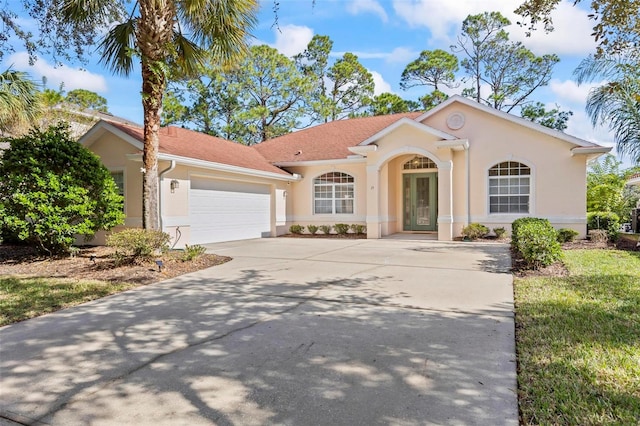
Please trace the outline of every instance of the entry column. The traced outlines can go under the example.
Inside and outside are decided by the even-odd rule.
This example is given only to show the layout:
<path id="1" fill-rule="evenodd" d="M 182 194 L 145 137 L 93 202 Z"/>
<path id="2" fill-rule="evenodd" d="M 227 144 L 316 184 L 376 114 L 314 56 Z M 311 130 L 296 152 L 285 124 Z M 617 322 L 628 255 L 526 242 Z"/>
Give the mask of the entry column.
<path id="1" fill-rule="evenodd" d="M 367 235 L 367 239 L 376 239 L 381 238 L 380 209 L 379 204 L 380 178 L 378 166 L 373 165 L 367 165 L 366 206 L 366 213 Z"/>
<path id="2" fill-rule="evenodd" d="M 453 230 L 453 196 L 452 161 L 448 161 L 438 165 L 438 240 L 443 241 L 448 241 L 452 240 Z"/>

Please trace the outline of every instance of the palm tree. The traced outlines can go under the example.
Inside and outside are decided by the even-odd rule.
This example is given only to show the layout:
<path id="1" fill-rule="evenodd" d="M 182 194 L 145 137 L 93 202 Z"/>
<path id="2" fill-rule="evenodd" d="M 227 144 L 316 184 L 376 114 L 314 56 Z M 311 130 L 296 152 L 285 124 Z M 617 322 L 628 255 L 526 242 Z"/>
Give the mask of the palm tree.
<path id="1" fill-rule="evenodd" d="M 255 23 L 259 0 L 136 0 L 126 17 L 108 31 L 98 47 L 102 50 L 101 62 L 113 72 L 127 76 L 134 70 L 134 55 L 140 58 L 142 79 L 142 99 L 144 119 L 143 180 L 143 228 L 148 229 L 159 229 L 158 194 L 158 163 L 157 159 L 163 95 L 165 91 L 169 70 L 192 76 L 204 62 L 207 52 L 211 52 L 221 61 L 226 61 L 246 50 L 246 40 L 248 33 Z M 110 22 L 114 10 L 125 8 L 127 0 L 64 0 L 63 20 L 83 29 L 98 21 Z"/>
<path id="2" fill-rule="evenodd" d="M 640 63 L 633 60 L 633 56 L 624 57 L 616 56 L 608 56 L 596 57 L 590 56 L 581 62 L 574 74 L 577 78 L 578 84 L 595 81 L 597 79 L 604 79 L 608 82 L 598 87 L 591 89 L 587 99 L 586 110 L 594 126 L 608 124 L 609 129 L 613 131 L 618 153 L 629 156 L 632 160 L 640 165 Z"/>
<path id="3" fill-rule="evenodd" d="M 33 123 L 37 117 L 40 111 L 37 93 L 37 84 L 30 79 L 28 73 L 13 70 L 10 68 L 0 74 L 0 133 L 9 131 L 13 128 L 25 125 L 29 125 Z"/>

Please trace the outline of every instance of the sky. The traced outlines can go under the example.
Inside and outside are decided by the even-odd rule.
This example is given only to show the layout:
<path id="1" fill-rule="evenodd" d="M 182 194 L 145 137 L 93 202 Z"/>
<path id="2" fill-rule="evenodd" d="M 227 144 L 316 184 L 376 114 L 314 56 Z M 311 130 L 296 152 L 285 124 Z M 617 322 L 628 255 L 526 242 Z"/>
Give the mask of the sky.
<path id="1" fill-rule="evenodd" d="M 613 146 L 613 138 L 608 129 L 600 127 L 594 129 L 584 110 L 587 95 L 592 85 L 577 86 L 572 76 L 573 71 L 584 57 L 595 52 L 596 44 L 591 35 L 593 24 L 588 17 L 588 10 L 573 5 L 573 1 L 563 0 L 553 15 L 555 31 L 547 33 L 540 29 L 527 38 L 524 30 L 515 23 L 520 19 L 513 12 L 523 0 L 314 0 L 278 0 L 277 22 L 273 9 L 275 0 L 261 0 L 261 8 L 251 44 L 268 44 L 290 57 L 304 50 L 314 34 L 327 35 L 333 40 L 332 58 L 337 58 L 348 52 L 356 54 L 362 63 L 373 75 L 376 94 L 387 92 L 395 93 L 406 99 L 416 100 L 427 92 L 426 88 L 413 88 L 407 91 L 402 90 L 399 85 L 401 74 L 407 64 L 418 57 L 422 50 L 442 49 L 448 51 L 460 33 L 461 25 L 466 16 L 487 11 L 499 11 L 514 23 L 507 28 L 511 40 L 521 41 L 537 55 L 556 53 L 562 60 L 555 68 L 551 83 L 535 92 L 530 99 L 542 102 L 551 109 L 556 106 L 573 112 L 566 133 L 607 146 Z M 66 91 L 80 88 L 94 91 L 107 99 L 110 113 L 141 124 L 143 118 L 140 94 L 141 81 L 139 70 L 127 78 L 112 74 L 98 64 L 99 52 L 95 53 L 86 64 L 68 63 L 56 67 L 50 58 L 40 58 L 33 66 L 29 66 L 26 53 L 16 49 L 15 53 L 5 56 L 2 66 L 29 72 L 36 81 L 46 75 L 48 88 L 57 89 L 62 82 Z M 460 93 L 464 85 L 455 89 L 445 90 L 448 94 Z M 465 75 L 460 71 L 457 76 L 461 78 Z M 631 165 L 627 159 L 624 166 Z M 15 0 L 9 4 L 20 4 Z"/>

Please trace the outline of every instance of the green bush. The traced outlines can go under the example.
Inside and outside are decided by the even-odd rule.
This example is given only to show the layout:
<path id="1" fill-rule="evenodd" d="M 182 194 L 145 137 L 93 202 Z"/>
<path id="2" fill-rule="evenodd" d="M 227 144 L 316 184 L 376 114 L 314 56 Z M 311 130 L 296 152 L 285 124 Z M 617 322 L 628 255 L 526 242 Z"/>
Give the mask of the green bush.
<path id="1" fill-rule="evenodd" d="M 462 235 L 472 240 L 476 240 L 476 239 L 484 237 L 489 231 L 489 230 L 486 226 L 479 223 L 471 223 L 462 229 Z"/>
<path id="2" fill-rule="evenodd" d="M 575 238 L 579 233 L 576 231 L 572 229 L 564 228 L 562 228 L 557 231 L 557 238 L 558 242 L 563 243 L 570 242 L 574 240 Z"/>
<path id="3" fill-rule="evenodd" d="M 561 258 L 562 252 L 560 244 L 557 240 L 557 232 L 546 219 L 520 221 L 515 227 L 515 229 L 512 234 L 512 241 L 515 240 L 515 248 L 521 255 L 527 267 L 536 269 L 540 267 L 548 266 Z M 526 218 L 529 219 L 538 219 L 536 218 Z"/>
<path id="4" fill-rule="evenodd" d="M 604 212 L 596 211 L 596 212 L 587 212 L 587 226 L 588 230 L 602 229 L 606 231 L 610 240 L 615 240 L 617 237 L 619 232 L 620 222 L 618 215 L 612 212 Z"/>
<path id="5" fill-rule="evenodd" d="M 35 245 L 50 254 L 67 252 L 75 240 L 76 235 L 84 236 L 87 240 L 93 237 L 98 230 L 108 230 L 124 221 L 123 200 L 110 173 L 101 163 L 98 157 L 70 137 L 67 125 L 58 124 L 43 131 L 33 130 L 26 136 L 8 139 L 10 147 L 4 151 L 0 165 L 0 225 L 3 234 Z"/>
<path id="6" fill-rule="evenodd" d="M 531 223 L 540 223 L 546 226 L 551 226 L 550 222 L 546 219 L 533 217 L 524 217 L 515 220 L 512 224 L 511 243 L 512 247 L 516 247 L 518 243 L 519 228 L 524 225 Z"/>
<path id="7" fill-rule="evenodd" d="M 289 229 L 292 234 L 302 234 L 304 230 L 304 228 L 303 226 L 298 224 L 293 224 L 295 225 L 291 225 Z"/>
<path id="8" fill-rule="evenodd" d="M 358 234 L 365 234 L 366 232 L 366 225 L 358 224 L 352 224 L 350 227 L 353 233 Z"/>
<path id="9" fill-rule="evenodd" d="M 308 225 L 307 228 L 309 232 L 313 235 L 314 235 L 318 232 L 318 228 L 319 229 L 317 225 Z"/>
<path id="10" fill-rule="evenodd" d="M 338 235 L 343 235 L 347 234 L 350 228 L 350 225 L 341 223 L 339 223 L 334 225 L 334 229 Z"/>
<path id="11" fill-rule="evenodd" d="M 200 245 L 196 245 L 190 246 L 185 244 L 185 248 L 181 260 L 186 262 L 187 261 L 191 261 L 201 256 L 206 252 L 206 248 Z"/>
<path id="12" fill-rule="evenodd" d="M 168 244 L 170 240 L 170 235 L 158 230 L 147 230 L 136 228 L 131 228 L 109 235 L 106 242 L 108 246 L 115 248 L 115 257 L 118 262 L 128 261 L 132 263 L 139 263 L 143 261 L 150 260 L 156 252 L 168 250 Z"/>
<path id="13" fill-rule="evenodd" d="M 501 239 L 506 236 L 506 229 L 503 227 L 496 227 L 498 228 L 493 228 L 493 231 L 496 236 L 496 238 Z"/>
<path id="14" fill-rule="evenodd" d="M 320 225 L 319 228 L 325 235 L 329 235 L 332 229 L 330 225 Z"/>

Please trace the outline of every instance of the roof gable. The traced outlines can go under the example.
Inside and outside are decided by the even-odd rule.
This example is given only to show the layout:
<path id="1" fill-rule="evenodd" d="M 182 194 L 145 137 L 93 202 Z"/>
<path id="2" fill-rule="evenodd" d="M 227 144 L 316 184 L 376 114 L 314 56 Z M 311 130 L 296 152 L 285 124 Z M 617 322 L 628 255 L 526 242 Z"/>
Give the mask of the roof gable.
<path id="1" fill-rule="evenodd" d="M 600 148 L 600 145 L 572 136 L 557 130 L 553 129 L 547 127 L 515 115 L 484 105 L 465 97 L 458 95 L 453 95 L 445 101 L 432 109 L 419 116 L 416 120 L 421 122 L 443 110 L 450 108 L 454 104 L 459 103 L 499 118 L 544 134 L 554 138 L 571 144 L 578 147 Z"/>
<path id="2" fill-rule="evenodd" d="M 456 140 L 457 137 L 421 123 L 417 119 L 401 118 L 401 119 L 393 123 L 360 143 L 359 145 L 363 146 L 368 145 L 391 133 L 400 127 L 404 126 L 408 126 L 437 137 L 444 140 Z"/>
<path id="3" fill-rule="evenodd" d="M 268 162 L 259 152 L 247 146 L 202 133 L 186 129 L 171 126 L 160 128 L 159 156 L 166 155 L 179 160 L 180 158 L 198 160 L 202 162 L 214 163 L 248 169 L 289 176 L 290 174 Z M 100 121 L 79 140 L 88 147 L 106 131 L 113 133 L 141 150 L 143 149 L 143 143 L 144 133 L 143 128 L 126 124 Z"/>

